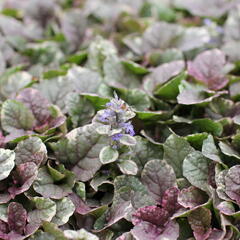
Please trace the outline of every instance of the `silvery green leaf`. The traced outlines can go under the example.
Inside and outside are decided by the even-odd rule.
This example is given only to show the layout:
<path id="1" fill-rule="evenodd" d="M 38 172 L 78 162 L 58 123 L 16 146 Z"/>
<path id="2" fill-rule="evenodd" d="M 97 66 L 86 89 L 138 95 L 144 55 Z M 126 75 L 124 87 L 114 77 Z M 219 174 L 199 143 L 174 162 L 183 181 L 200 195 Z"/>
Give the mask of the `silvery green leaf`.
<path id="1" fill-rule="evenodd" d="M 10 173 L 14 167 L 15 163 L 14 161 L 15 159 L 15 155 L 14 151 L 7 149 L 0 148 L 0 180 L 2 180 L 8 177 Z"/>
<path id="2" fill-rule="evenodd" d="M 118 151 L 115 148 L 114 150 L 111 146 L 107 146 L 103 148 L 102 148 L 101 152 L 100 150 L 99 158 L 102 164 L 107 164 L 113 162 L 114 162 L 118 159 L 119 155 Z"/>
<path id="3" fill-rule="evenodd" d="M 55 201 L 56 205 L 56 214 L 51 221 L 59 226 L 64 224 L 68 222 L 70 217 L 72 216 L 75 210 L 75 206 L 71 200 L 69 198 L 65 197 L 60 200 Z"/>
<path id="4" fill-rule="evenodd" d="M 136 175 L 138 171 L 138 169 L 137 165 L 134 161 L 130 160 L 124 160 L 119 163 L 118 164 L 118 165 L 120 169 L 123 174 L 132 175 Z"/>
<path id="5" fill-rule="evenodd" d="M 101 134 L 102 135 L 108 135 L 111 128 L 111 126 L 109 125 L 100 125 L 100 126 L 96 128 L 97 133 Z"/>
<path id="6" fill-rule="evenodd" d="M 127 146 L 133 146 L 137 144 L 135 143 L 137 143 L 135 138 L 127 134 L 123 134 L 123 135 L 120 139 L 120 143 Z"/>

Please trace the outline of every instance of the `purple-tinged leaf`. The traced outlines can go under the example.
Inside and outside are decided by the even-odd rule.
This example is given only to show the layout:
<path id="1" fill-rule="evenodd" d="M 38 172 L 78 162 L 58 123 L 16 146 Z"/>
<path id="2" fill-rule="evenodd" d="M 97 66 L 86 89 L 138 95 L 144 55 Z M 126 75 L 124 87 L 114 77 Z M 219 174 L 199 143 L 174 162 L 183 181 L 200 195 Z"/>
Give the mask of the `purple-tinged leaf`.
<path id="1" fill-rule="evenodd" d="M 217 49 L 212 49 L 214 50 L 209 50 L 204 52 L 200 54 L 195 58 L 193 62 L 189 62 L 188 65 L 188 70 L 189 74 L 206 85 L 207 85 L 209 89 L 213 90 L 217 90 L 221 89 L 226 86 L 227 82 L 228 84 L 228 79 L 225 77 L 224 68 L 226 61 L 224 53 Z"/>
<path id="2" fill-rule="evenodd" d="M 165 83 L 173 77 L 181 73 L 184 69 L 185 65 L 184 61 L 178 60 L 180 61 L 175 61 L 168 63 L 163 64 L 158 67 L 154 69 L 153 69 L 151 74 L 147 75 L 144 81 L 144 89 L 151 95 L 157 86 L 161 85 Z"/>
<path id="3" fill-rule="evenodd" d="M 184 8 L 185 8 L 189 11 L 194 15 L 200 16 L 203 17 L 216 17 L 214 18 L 220 17 L 237 4 L 237 1 L 235 0 L 231 1 L 223 0 L 211 0 L 207 6 L 206 3 L 206 2 L 202 0 L 188 0 L 180 1 L 182 0 L 177 0 L 175 4 L 179 7 Z"/>
<path id="4" fill-rule="evenodd" d="M 235 209 L 233 203 L 231 202 L 225 201 L 220 202 L 217 206 L 217 209 L 222 213 L 226 215 L 233 215 L 235 213 Z"/>
<path id="5" fill-rule="evenodd" d="M 163 228 L 169 218 L 169 214 L 168 211 L 163 208 L 156 206 L 147 206 L 137 210 L 132 216 L 132 221 L 134 225 L 138 225 L 143 222 L 147 222 L 157 226 L 161 228 L 162 226 Z"/>
<path id="6" fill-rule="evenodd" d="M 0 236 L 1 238 L 1 234 L 8 233 L 9 232 L 9 228 L 7 223 L 1 220 L 0 221 Z"/>
<path id="7" fill-rule="evenodd" d="M 179 86 L 179 92 L 180 92 L 177 98 L 179 104 L 188 105 L 200 104 L 212 102 L 211 101 L 214 99 L 224 94 L 226 94 L 229 92 L 225 91 L 221 91 L 217 92 L 211 91 L 202 86 L 187 82 L 183 80 Z"/>
<path id="8" fill-rule="evenodd" d="M 154 240 L 158 239 L 158 238 L 162 232 L 162 229 L 153 224 L 152 224 L 148 222 L 143 222 L 138 225 L 134 226 L 134 227 L 131 231 L 132 234 L 136 240 L 146 240 L 146 239 L 150 240 Z"/>
<path id="9" fill-rule="evenodd" d="M 35 163 L 38 167 L 41 164 L 46 162 L 47 158 L 47 150 L 45 145 L 40 138 L 36 137 L 30 137 L 18 143 L 17 147 L 15 149 L 15 153 L 16 155 L 15 159 L 16 165 L 18 165 L 22 163 L 31 162 Z"/>
<path id="10" fill-rule="evenodd" d="M 92 208 L 85 203 L 77 194 L 73 193 L 72 192 L 69 196 L 69 197 L 73 203 L 75 207 L 75 211 L 79 214 L 84 215 L 89 213 L 92 209 Z"/>
<path id="11" fill-rule="evenodd" d="M 48 120 L 50 117 L 50 113 L 49 108 L 50 104 L 46 98 L 42 96 L 42 95 L 38 90 L 31 88 L 25 88 L 27 89 L 23 89 L 19 94 L 16 99 L 17 100 L 21 102 L 31 110 L 33 114 L 37 121 L 37 126 L 41 125 L 48 121 Z"/>
<path id="12" fill-rule="evenodd" d="M 162 199 L 162 203 L 161 205 L 167 212 L 168 210 L 169 215 L 171 215 L 177 211 L 177 210 L 181 208 L 181 205 L 177 202 L 179 192 L 180 192 L 178 188 L 174 187 L 170 187 L 172 188 L 167 189 L 164 194 Z"/>
<path id="13" fill-rule="evenodd" d="M 163 231 L 157 240 L 167 240 L 165 239 L 177 240 L 179 236 L 179 224 L 175 221 L 170 221 L 165 227 Z"/>
<path id="14" fill-rule="evenodd" d="M 194 236 L 196 239 L 197 240 L 207 240 L 211 233 L 211 212 L 209 209 L 205 208 L 197 208 L 197 209 L 191 212 L 188 217 L 189 224 L 190 224 L 193 231 Z"/>
<path id="15" fill-rule="evenodd" d="M 182 189 L 178 196 L 178 203 L 182 205 L 182 206 L 186 208 L 190 208 L 191 209 L 201 205 L 207 202 L 208 198 L 207 194 L 199 189 L 193 186 L 191 186 L 188 188 Z"/>
<path id="16" fill-rule="evenodd" d="M 8 222 L 9 230 L 21 234 L 23 234 L 26 224 L 27 218 L 27 212 L 20 203 L 15 202 L 11 202 L 8 207 Z"/>
<path id="17" fill-rule="evenodd" d="M 51 145 L 54 150 L 56 156 L 59 161 L 63 163 L 67 164 L 67 166 L 71 167 L 73 172 L 76 174 L 78 180 L 83 181 L 87 181 L 91 179 L 94 175 L 100 168 L 102 164 L 99 159 L 99 154 L 101 150 L 106 144 L 106 137 L 100 135 L 95 131 L 96 125 L 92 124 L 90 125 L 86 125 L 82 127 L 74 129 L 65 136 L 65 138 Z"/>
<path id="18" fill-rule="evenodd" d="M 147 162 L 142 172 L 142 180 L 143 182 L 147 187 L 150 193 L 155 200 L 159 203 L 161 203 L 164 194 L 167 189 L 172 187 L 176 187 L 176 177 L 173 168 L 164 161 L 156 160 L 152 160 L 148 162 Z"/>
<path id="19" fill-rule="evenodd" d="M 14 185 L 8 189 L 8 191 L 13 199 L 15 196 L 20 194 L 26 191 L 30 188 L 34 181 L 37 176 L 38 172 L 38 168 L 35 163 L 31 162 L 25 162 L 27 163 L 23 163 L 17 166 L 15 171 L 13 173 L 13 181 Z"/>
<path id="20" fill-rule="evenodd" d="M 240 165 L 236 165 L 236 166 L 231 167 L 228 171 L 225 177 L 225 185 L 226 189 L 225 191 L 228 196 L 233 200 L 235 200 L 239 205 L 240 203 Z"/>

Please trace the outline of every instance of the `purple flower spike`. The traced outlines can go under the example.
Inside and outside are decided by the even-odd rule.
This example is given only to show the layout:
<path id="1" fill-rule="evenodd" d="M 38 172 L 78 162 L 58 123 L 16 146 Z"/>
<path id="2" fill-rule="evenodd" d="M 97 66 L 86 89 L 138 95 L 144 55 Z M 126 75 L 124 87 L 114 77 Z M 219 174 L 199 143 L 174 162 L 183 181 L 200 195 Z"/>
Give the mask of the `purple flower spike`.
<path id="1" fill-rule="evenodd" d="M 119 133 L 117 134 L 115 134 L 111 136 L 111 139 L 114 141 L 119 141 L 123 135 L 124 134 Z"/>
<path id="2" fill-rule="evenodd" d="M 136 135 L 135 134 L 135 132 L 132 124 L 130 123 L 132 122 L 126 122 L 128 123 L 123 123 L 123 126 L 122 127 L 126 130 L 124 131 L 132 136 Z"/>
<path id="3" fill-rule="evenodd" d="M 110 119 L 113 115 L 114 117 L 114 112 L 112 110 L 108 109 L 106 109 L 106 111 L 105 109 L 103 113 L 99 118 L 99 120 L 103 122 L 109 122 L 109 117 Z"/>

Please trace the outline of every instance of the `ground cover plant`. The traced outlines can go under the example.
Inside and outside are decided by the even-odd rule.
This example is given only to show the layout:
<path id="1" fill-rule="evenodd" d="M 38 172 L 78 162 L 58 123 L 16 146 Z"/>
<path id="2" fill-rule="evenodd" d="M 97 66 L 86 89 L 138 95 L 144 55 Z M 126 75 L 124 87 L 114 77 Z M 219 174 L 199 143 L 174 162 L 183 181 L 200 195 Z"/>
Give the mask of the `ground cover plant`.
<path id="1" fill-rule="evenodd" d="M 7 240 L 29 239 L 34 240 L 235 240 L 240 239 L 240 45 L 240 1 L 234 0 L 200 0 L 5 0 L 0 2 L 0 131 L 0 239 Z"/>

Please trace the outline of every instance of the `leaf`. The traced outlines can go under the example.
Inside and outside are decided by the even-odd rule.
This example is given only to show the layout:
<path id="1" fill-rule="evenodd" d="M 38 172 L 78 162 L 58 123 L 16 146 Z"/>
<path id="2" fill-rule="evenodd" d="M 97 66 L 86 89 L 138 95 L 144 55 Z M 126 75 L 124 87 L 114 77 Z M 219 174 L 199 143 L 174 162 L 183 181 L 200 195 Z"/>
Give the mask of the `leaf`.
<path id="1" fill-rule="evenodd" d="M 186 79 L 187 75 L 186 72 L 183 72 L 181 73 L 172 79 L 168 82 L 161 86 L 156 88 L 155 92 L 155 96 L 156 95 L 162 99 L 167 100 L 175 100 L 179 93 L 179 89 L 178 87 L 180 84 L 182 80 Z"/>
<path id="2" fill-rule="evenodd" d="M 221 164 L 221 160 L 219 156 L 219 152 L 215 145 L 214 140 L 212 135 L 209 135 L 208 138 L 203 141 L 202 150 L 202 154 L 206 157 L 216 162 L 220 162 Z"/>
<path id="3" fill-rule="evenodd" d="M 151 74 L 147 75 L 144 81 L 143 86 L 144 84 L 144 89 L 151 95 L 156 87 L 165 83 L 171 79 L 172 77 L 176 76 L 182 72 L 185 66 L 184 61 L 178 60 L 180 61 L 175 61 L 168 63 L 163 64 L 156 68 L 152 70 Z"/>
<path id="4" fill-rule="evenodd" d="M 30 110 L 22 103 L 14 100 L 8 100 L 3 103 L 1 111 L 1 116 L 2 126 L 4 130 L 10 133 L 11 132 L 19 129 L 28 130 L 32 130 L 35 124 L 36 120 L 34 116 Z"/>
<path id="5" fill-rule="evenodd" d="M 221 123 L 213 121 L 213 120 L 206 118 L 202 118 L 204 119 L 196 119 L 192 121 L 192 124 L 198 131 L 203 132 L 207 132 L 212 134 L 216 136 L 221 136 L 223 132 L 223 127 Z"/>
<path id="6" fill-rule="evenodd" d="M 138 168 L 135 162 L 131 160 L 125 160 L 119 163 L 118 164 L 119 167 L 122 173 L 128 175 L 136 175 L 138 171 Z"/>
<path id="7" fill-rule="evenodd" d="M 54 203 L 56 203 L 56 215 L 53 217 L 52 222 L 58 225 L 62 225 L 68 222 L 70 217 L 72 216 L 75 210 L 75 206 L 74 205 L 70 199 L 66 197 L 65 197 L 60 200 L 58 200 Z"/>
<path id="8" fill-rule="evenodd" d="M 53 104 L 59 106 L 59 107 L 65 114 L 65 100 L 68 94 L 72 92 L 73 91 L 73 87 L 70 81 L 64 76 L 65 77 L 59 77 L 45 80 L 41 81 L 38 85 L 35 86 L 42 94 L 45 97 Z"/>
<path id="9" fill-rule="evenodd" d="M 127 89 L 129 90 L 123 89 L 115 89 L 118 90 L 120 93 L 121 100 L 122 99 L 128 103 L 128 105 L 136 109 L 136 110 L 143 111 L 149 108 L 151 104 L 150 100 L 148 96 L 143 90 L 139 89 Z"/>
<path id="10" fill-rule="evenodd" d="M 31 110 L 34 116 L 37 121 L 37 126 L 41 125 L 45 123 L 49 120 L 50 116 L 50 112 L 49 110 L 50 104 L 46 98 L 44 98 L 38 90 L 31 88 L 25 88 L 27 89 L 23 89 L 18 95 L 16 99 L 17 101 L 21 102 Z"/>
<path id="11" fill-rule="evenodd" d="M 185 8 L 189 11 L 194 15 L 200 16 L 215 17 L 215 18 L 220 17 L 223 15 L 231 8 L 236 4 L 236 0 L 234 3 L 234 1 L 216 0 L 212 0 L 207 7 L 203 1 L 199 0 L 187 0 L 183 2 L 178 0 L 176 5 L 179 7 Z"/>
<path id="12" fill-rule="evenodd" d="M 11 74 L 5 81 L 3 81 L 0 92 L 7 98 L 8 98 L 8 96 L 16 94 L 18 91 L 30 84 L 32 80 L 32 76 L 28 72 L 22 71 Z"/>
<path id="13" fill-rule="evenodd" d="M 207 194 L 199 189 L 193 186 L 188 187 L 190 188 L 186 188 L 182 189 L 178 196 L 178 203 L 182 205 L 183 207 L 192 209 L 193 208 L 197 207 L 207 202 L 208 198 Z"/>
<path id="14" fill-rule="evenodd" d="M 185 139 L 174 134 L 173 134 L 169 136 L 163 145 L 164 153 L 164 160 L 166 160 L 173 168 L 177 177 L 182 177 L 182 163 L 186 156 L 194 150 L 190 145 Z"/>
<path id="15" fill-rule="evenodd" d="M 13 181 L 13 186 L 9 187 L 8 190 L 8 191 L 13 199 L 15 196 L 20 194 L 28 190 L 32 185 L 37 176 L 38 172 L 38 168 L 34 162 L 27 162 L 18 165 L 12 175 Z"/>
<path id="16" fill-rule="evenodd" d="M 23 234 L 26 224 L 27 216 L 27 212 L 20 203 L 15 202 L 11 202 L 8 207 L 8 222 L 9 230 L 20 234 Z"/>
<path id="17" fill-rule="evenodd" d="M 219 142 L 219 146 L 222 152 L 223 153 L 228 156 L 238 158 L 236 159 L 240 159 L 240 155 L 232 146 L 228 146 L 230 145 L 221 141 Z"/>
<path id="18" fill-rule="evenodd" d="M 135 138 L 137 143 L 136 144 L 136 145 L 132 147 L 132 157 L 131 159 L 137 164 L 139 171 L 140 174 L 145 164 L 149 161 L 155 159 L 162 159 L 163 153 L 162 146 L 156 145 L 150 142 L 146 139 L 139 136 L 136 136 Z"/>
<path id="19" fill-rule="evenodd" d="M 209 33 L 206 28 L 202 27 L 189 27 L 187 28 L 186 28 L 182 35 L 177 39 L 176 43 L 176 47 L 181 50 L 184 51 L 189 51 L 203 47 L 206 44 L 210 42 L 211 38 L 210 34 Z"/>
<path id="20" fill-rule="evenodd" d="M 202 153 L 198 151 L 193 151 L 195 152 L 192 152 L 184 159 L 183 164 L 183 176 L 186 177 L 189 182 L 193 185 L 204 191 L 207 191 L 208 187 L 208 169 L 209 161 Z"/>
<path id="21" fill-rule="evenodd" d="M 209 91 L 202 86 L 190 83 L 187 82 L 183 80 L 179 86 L 179 95 L 177 96 L 177 100 L 179 104 L 190 105 L 197 104 L 208 103 L 212 101 L 214 99 L 228 92 L 223 91 L 215 93 L 216 92 L 210 91 Z"/>
<path id="22" fill-rule="evenodd" d="M 46 167 L 45 166 L 41 168 L 40 168 L 36 179 L 33 184 L 33 189 L 44 197 L 47 198 L 60 199 L 72 192 L 72 188 L 74 185 L 74 174 L 68 171 L 68 174 L 63 181 L 59 184 L 60 183 L 55 183 L 54 181 L 48 172 Z"/>
<path id="23" fill-rule="evenodd" d="M 66 110 L 67 112 L 70 116 L 73 123 L 73 127 L 76 127 L 89 123 L 91 118 L 94 116 L 95 110 L 93 106 L 90 101 L 86 99 L 82 96 L 76 93 L 72 93 L 67 96 L 66 99 L 65 104 L 66 102 Z"/>
<path id="24" fill-rule="evenodd" d="M 102 148 L 101 152 L 100 150 L 99 158 L 102 164 L 107 164 L 113 162 L 114 162 L 118 159 L 119 155 L 118 151 L 115 148 L 114 150 L 111 146 L 107 146 L 103 148 Z"/>
<path id="25" fill-rule="evenodd" d="M 204 52 L 200 54 L 195 58 L 193 62 L 189 62 L 188 65 L 188 71 L 190 75 L 194 77 L 198 80 L 207 85 L 209 89 L 213 90 L 217 90 L 221 89 L 227 85 L 228 81 L 228 80 L 225 76 L 224 71 L 224 67 L 226 63 L 226 61 L 224 53 L 217 49 L 212 49 L 214 50 L 209 50 Z"/>
<path id="26" fill-rule="evenodd" d="M 56 143 L 51 145 L 54 151 L 56 156 L 60 162 L 68 165 L 66 166 L 71 166 L 72 171 L 76 174 L 78 180 L 85 182 L 91 179 L 94 175 L 100 168 L 102 164 L 99 159 L 99 154 L 101 150 L 106 144 L 106 138 L 98 134 L 95 130 L 97 126 L 95 124 L 91 124 L 73 130 L 66 135 L 64 139 L 61 140 Z"/>
<path id="27" fill-rule="evenodd" d="M 68 74 L 67 75 L 69 80 L 73 82 L 72 83 L 77 93 L 97 93 L 100 85 L 102 81 L 102 79 L 99 73 L 95 72 L 85 68 L 75 66 L 75 67 L 72 68 L 68 70 Z"/>
<path id="28" fill-rule="evenodd" d="M 190 213 L 189 217 L 188 215 L 188 220 L 190 224 L 194 234 L 194 236 L 196 239 L 197 240 L 207 240 L 211 232 L 211 226 L 210 228 L 211 222 L 211 212 L 209 209 L 205 208 L 199 208 Z"/>
<path id="29" fill-rule="evenodd" d="M 68 9 L 70 10 L 64 12 L 62 17 L 60 19 L 61 28 L 64 35 L 69 43 L 68 46 L 72 50 L 77 50 L 80 45 L 83 39 L 84 34 L 86 27 L 86 20 L 80 9 Z"/>
<path id="30" fill-rule="evenodd" d="M 132 61 L 127 60 L 123 60 L 125 61 L 122 61 L 122 64 L 128 69 L 133 72 L 133 73 L 142 75 L 143 74 L 149 73 L 149 70 L 148 69 L 144 67 L 139 64 L 136 63 Z"/>
<path id="31" fill-rule="evenodd" d="M 225 191 L 228 196 L 233 200 L 235 200 L 239 205 L 240 203 L 240 179 L 239 177 L 240 165 L 236 165 L 236 166 L 231 167 L 228 171 L 225 177 Z"/>
<path id="32" fill-rule="evenodd" d="M 0 180 L 2 180 L 8 177 L 8 176 L 14 167 L 15 164 L 14 159 L 15 161 L 15 155 L 14 151 L 7 149 L 0 148 Z"/>
<path id="33" fill-rule="evenodd" d="M 164 161 L 156 160 L 152 160 L 148 162 L 147 162 L 142 172 L 142 176 L 141 177 L 143 182 L 147 187 L 151 195 L 154 199 L 157 202 L 161 202 L 164 193 L 168 188 L 177 186 L 176 185 L 176 177 L 173 168 Z"/>
<path id="34" fill-rule="evenodd" d="M 32 162 L 39 166 L 41 164 L 45 163 L 47 159 L 47 150 L 45 145 L 40 138 L 36 137 L 30 137 L 18 143 L 17 146 L 14 151 L 15 151 L 16 156 L 15 159 L 16 165 L 18 165 L 22 163 L 31 162 Z"/>
<path id="35" fill-rule="evenodd" d="M 47 198 L 38 197 L 34 197 L 33 196 L 32 201 L 34 204 L 36 209 L 35 209 L 28 213 L 28 222 L 31 222 L 31 224 L 37 224 L 35 225 L 41 224 L 42 221 L 51 221 L 54 216 L 56 213 L 56 204 L 51 200 Z"/>
<path id="36" fill-rule="evenodd" d="M 100 239 L 96 236 L 88 232 L 84 229 L 81 229 L 77 231 L 71 230 L 64 230 L 64 234 L 67 238 L 79 240 L 96 240 Z"/>
<path id="37" fill-rule="evenodd" d="M 135 138 L 127 134 L 123 134 L 123 135 L 120 139 L 120 143 L 127 146 L 132 146 L 136 145 L 136 141 Z"/>
<path id="38" fill-rule="evenodd" d="M 150 52 L 157 49 L 167 49 L 167 48 L 172 46 L 174 43 L 177 37 L 178 37 L 182 34 L 183 30 L 184 29 L 180 26 L 176 24 L 172 24 L 164 22 L 156 22 L 148 27 L 145 32 L 144 31 L 142 42 L 143 40 L 142 47 L 142 51 L 145 53 Z M 160 34 L 163 33 L 164 31 L 164 34 Z"/>

